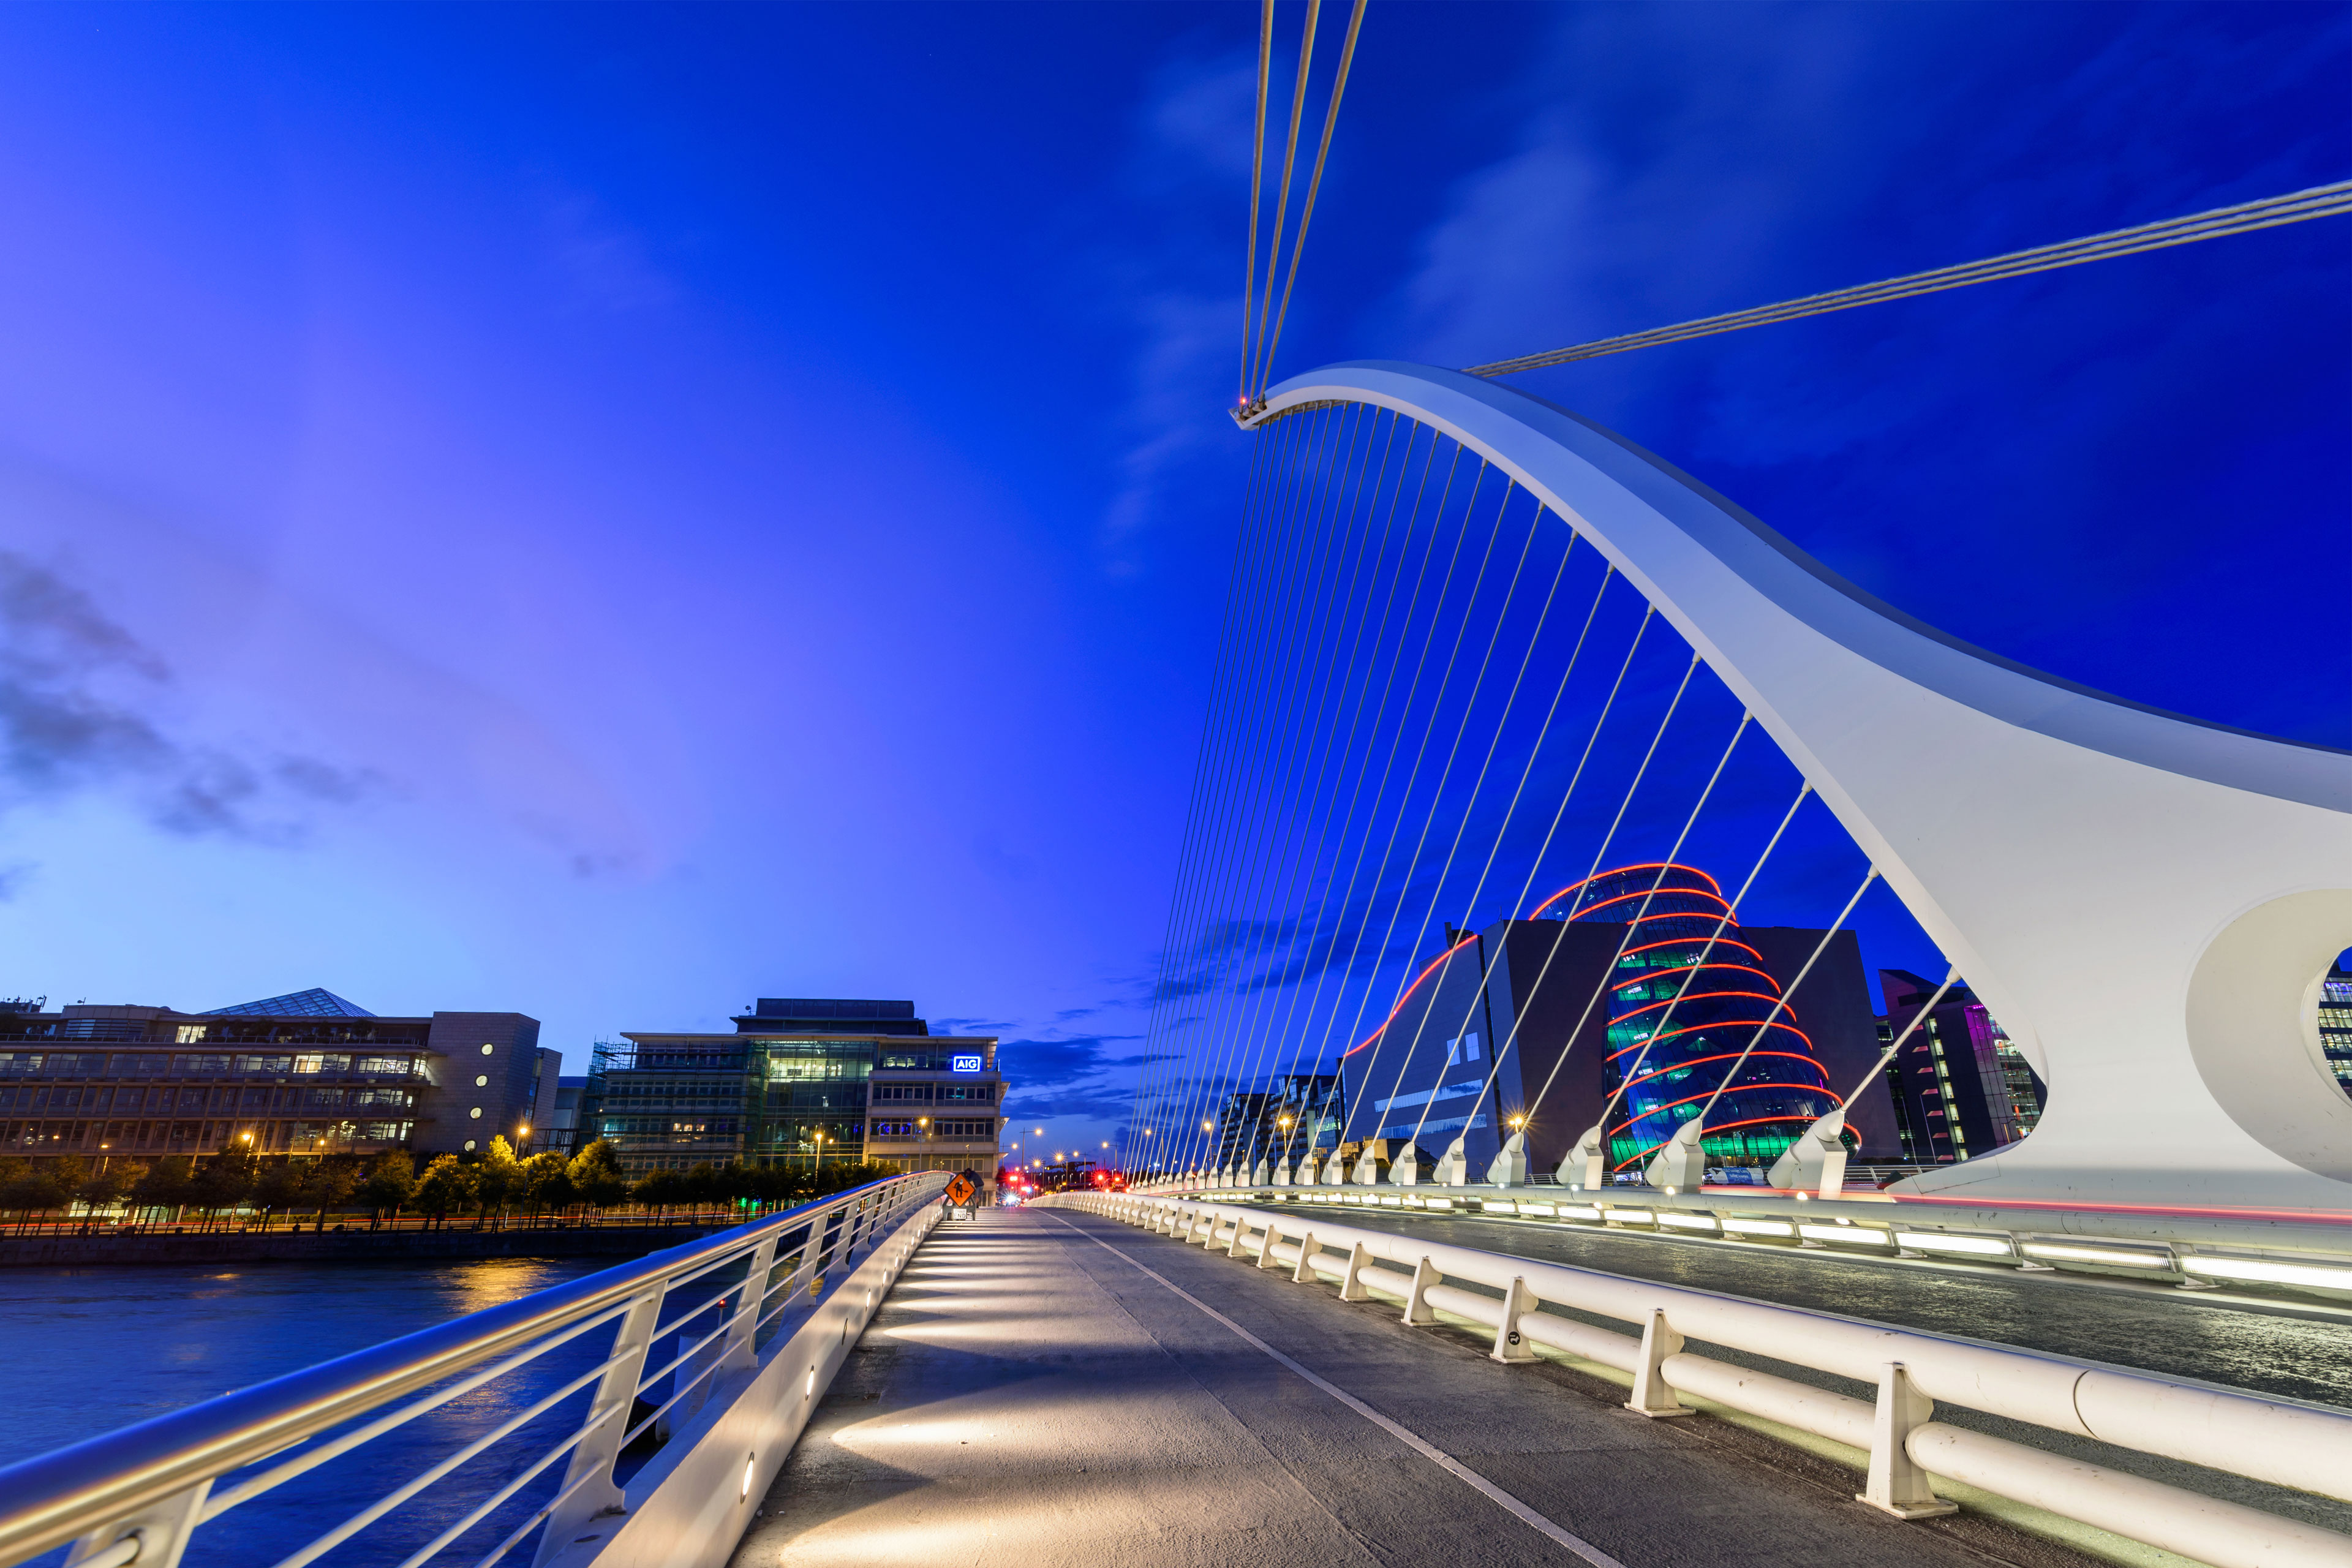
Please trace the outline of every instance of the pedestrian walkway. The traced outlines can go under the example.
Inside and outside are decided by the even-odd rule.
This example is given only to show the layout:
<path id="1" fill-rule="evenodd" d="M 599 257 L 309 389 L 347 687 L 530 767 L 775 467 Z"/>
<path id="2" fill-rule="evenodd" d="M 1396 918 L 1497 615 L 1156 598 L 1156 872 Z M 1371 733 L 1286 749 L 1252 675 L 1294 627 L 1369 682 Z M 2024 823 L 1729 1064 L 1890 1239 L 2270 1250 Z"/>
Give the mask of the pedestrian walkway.
<path id="1" fill-rule="evenodd" d="M 2075 1568 L 2090 1560 L 1970 1514 L 1905 1525 L 1856 1505 L 1854 1472 L 1717 1421 L 1653 1422 L 1622 1408 L 1622 1392 L 1562 1366 L 1503 1367 L 1465 1333 L 1402 1327 L 1392 1305 L 1339 1302 L 1334 1291 L 1089 1215 L 1039 1210 L 995 1210 L 939 1226 L 908 1268 L 804 1435 L 735 1556 L 737 1568 L 866 1568 L 877 1562 L 1040 1568 L 1125 1565 L 1562 1564 L 1630 1568 L 1814 1568 L 1828 1561 L 1885 1568 Z"/>

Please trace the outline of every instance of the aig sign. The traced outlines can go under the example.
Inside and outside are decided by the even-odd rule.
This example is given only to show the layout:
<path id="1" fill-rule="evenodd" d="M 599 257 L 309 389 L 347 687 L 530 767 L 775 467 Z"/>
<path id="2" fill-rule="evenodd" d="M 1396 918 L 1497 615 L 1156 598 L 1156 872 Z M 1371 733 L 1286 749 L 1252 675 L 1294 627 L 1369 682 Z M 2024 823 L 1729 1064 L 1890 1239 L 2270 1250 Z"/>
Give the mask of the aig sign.
<path id="1" fill-rule="evenodd" d="M 982 1070 L 982 1058 L 979 1055 L 956 1055 L 951 1058 L 951 1070 L 960 1073 L 977 1073 Z"/>

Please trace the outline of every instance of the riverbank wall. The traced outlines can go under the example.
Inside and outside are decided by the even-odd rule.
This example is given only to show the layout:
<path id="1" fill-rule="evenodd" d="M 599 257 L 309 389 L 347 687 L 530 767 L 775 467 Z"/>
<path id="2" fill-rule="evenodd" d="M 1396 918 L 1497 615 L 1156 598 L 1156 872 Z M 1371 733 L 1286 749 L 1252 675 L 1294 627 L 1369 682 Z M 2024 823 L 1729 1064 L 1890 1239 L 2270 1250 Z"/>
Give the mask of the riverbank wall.
<path id="1" fill-rule="evenodd" d="M 280 1262 L 315 1263 L 404 1261 L 437 1262 L 493 1258 L 635 1257 L 711 1235 L 723 1227 L 707 1224 L 475 1230 L 464 1227 L 429 1230 L 241 1231 L 112 1236 L 33 1235 L 0 1237 L 0 1267 L 180 1266 Z"/>

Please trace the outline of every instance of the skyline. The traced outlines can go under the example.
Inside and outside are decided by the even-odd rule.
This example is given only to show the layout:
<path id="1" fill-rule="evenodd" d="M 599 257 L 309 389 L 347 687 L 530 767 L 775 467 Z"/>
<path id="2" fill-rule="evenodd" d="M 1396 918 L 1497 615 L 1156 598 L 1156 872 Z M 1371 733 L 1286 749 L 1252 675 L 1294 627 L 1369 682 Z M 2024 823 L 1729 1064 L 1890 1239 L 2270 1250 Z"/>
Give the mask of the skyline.
<path id="1" fill-rule="evenodd" d="M 511 1006 L 580 1068 L 594 1037 L 714 1025 L 759 994 L 910 996 L 937 1026 L 1003 1034 L 1013 1117 L 1091 1148 L 1118 1119 L 1166 913 L 1247 449 L 1223 416 L 1235 352 L 1254 16 L 1242 7 L 718 11 L 324 11 L 23 8 L 0 18 L 0 185 L 26 222 L 0 258 L 0 314 L 19 351 L 0 394 L 0 710 L 9 795 L 0 814 L 0 989 L 199 1008 L 322 985 L 375 1011 Z M 1353 356 L 1458 363 L 1648 326 L 2343 177 L 2352 142 L 2330 96 L 2352 49 L 2345 17 L 2300 8 L 1483 8 L 1372 10 L 1276 375 Z M 2352 654 L 2335 629 L 2347 529 L 2346 226 L 2328 222 L 1515 379 L 1668 456 L 1898 607 L 1995 651 L 2141 701 L 2328 745 L 2352 744 Z"/>

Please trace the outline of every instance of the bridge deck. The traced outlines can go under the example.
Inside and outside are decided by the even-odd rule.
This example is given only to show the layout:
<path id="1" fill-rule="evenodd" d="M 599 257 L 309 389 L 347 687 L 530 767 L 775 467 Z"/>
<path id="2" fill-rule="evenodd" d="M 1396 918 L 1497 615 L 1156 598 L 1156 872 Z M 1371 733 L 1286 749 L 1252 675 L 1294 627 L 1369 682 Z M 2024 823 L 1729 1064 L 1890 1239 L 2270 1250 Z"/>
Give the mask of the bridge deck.
<path id="1" fill-rule="evenodd" d="M 1973 1514 L 1905 1525 L 1853 1503 L 1854 1472 L 1719 1421 L 1651 1422 L 1619 1407 L 1623 1392 L 1553 1363 L 1507 1369 L 1458 1332 L 1403 1328 L 1388 1303 L 1343 1304 L 1333 1292 L 1082 1214 L 1000 1210 L 939 1228 L 911 1263 L 795 1451 L 734 1559 L 742 1568 L 901 1562 L 1014 1565 L 1102 1564 L 1620 1563 L 1625 1568 L 1856 1563 L 1886 1568 L 2083 1564 L 2090 1560 Z"/>

